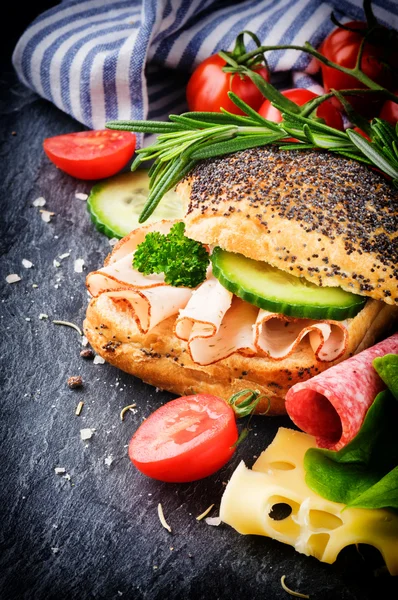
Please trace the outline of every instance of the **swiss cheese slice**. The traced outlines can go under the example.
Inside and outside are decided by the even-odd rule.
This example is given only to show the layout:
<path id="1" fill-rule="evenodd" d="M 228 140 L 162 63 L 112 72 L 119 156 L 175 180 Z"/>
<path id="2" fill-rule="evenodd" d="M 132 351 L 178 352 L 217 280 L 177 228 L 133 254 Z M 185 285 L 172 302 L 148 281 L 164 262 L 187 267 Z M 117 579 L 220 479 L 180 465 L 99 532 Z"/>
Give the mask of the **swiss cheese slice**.
<path id="1" fill-rule="evenodd" d="M 220 509 L 220 519 L 242 534 L 254 534 L 267 536 L 292 546 L 299 552 L 313 556 L 323 562 L 333 563 L 342 549 L 348 545 L 362 543 L 372 545 L 380 551 L 391 574 L 398 575 L 398 516 L 391 511 L 384 509 L 374 509 L 344 508 L 344 504 L 333 502 L 323 498 L 311 490 L 305 483 L 304 454 L 311 447 L 316 446 L 314 437 L 295 430 L 280 428 L 274 440 L 267 449 L 263 452 L 250 470 L 241 462 L 233 474 L 223 494 Z M 278 521 L 270 515 L 276 504 L 288 505 L 291 509 L 290 515 Z"/>

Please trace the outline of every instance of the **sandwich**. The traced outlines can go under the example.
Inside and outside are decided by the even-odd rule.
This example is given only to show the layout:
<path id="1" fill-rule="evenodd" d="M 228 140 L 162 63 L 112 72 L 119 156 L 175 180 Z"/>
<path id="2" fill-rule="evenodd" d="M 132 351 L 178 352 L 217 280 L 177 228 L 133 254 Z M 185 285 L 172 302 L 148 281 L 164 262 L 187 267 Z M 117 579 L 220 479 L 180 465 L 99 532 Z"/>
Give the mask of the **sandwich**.
<path id="1" fill-rule="evenodd" d="M 163 273 L 144 274 L 133 267 L 134 257 L 150 232 L 167 238 L 176 223 L 164 221 L 138 228 L 117 243 L 102 268 L 87 275 L 87 287 L 92 297 L 87 310 L 83 330 L 94 350 L 108 362 L 158 388 L 180 395 L 205 393 L 227 398 L 241 390 L 251 388 L 263 394 L 256 411 L 272 415 L 285 414 L 285 395 L 294 384 L 308 379 L 379 341 L 394 330 L 398 312 L 397 223 L 397 190 L 379 173 L 358 162 L 321 151 L 285 151 L 267 145 L 200 162 L 176 187 L 184 206 L 184 235 L 204 247 L 210 259 L 204 280 L 193 288 L 167 284 Z"/>

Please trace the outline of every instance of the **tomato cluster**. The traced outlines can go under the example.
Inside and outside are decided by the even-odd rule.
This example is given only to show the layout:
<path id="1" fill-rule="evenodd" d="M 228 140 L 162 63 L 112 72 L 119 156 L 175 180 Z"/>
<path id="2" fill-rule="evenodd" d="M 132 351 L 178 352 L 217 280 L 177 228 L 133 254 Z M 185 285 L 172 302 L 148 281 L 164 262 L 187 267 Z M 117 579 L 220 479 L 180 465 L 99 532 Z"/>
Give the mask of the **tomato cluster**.
<path id="1" fill-rule="evenodd" d="M 373 34 L 368 36 L 364 42 L 364 35 L 368 32 L 369 24 L 359 21 L 352 21 L 335 29 L 324 41 L 319 49 L 320 54 L 336 64 L 351 69 L 356 66 L 358 56 L 361 50 L 360 70 L 375 82 L 393 93 L 396 86 L 396 76 L 398 64 L 398 46 L 395 42 L 389 43 L 385 42 L 396 33 L 378 25 Z M 187 88 L 187 99 L 189 110 L 220 112 L 222 108 L 234 114 L 243 113 L 228 97 L 228 92 L 232 91 L 254 109 L 267 119 L 276 122 L 282 121 L 280 113 L 270 102 L 263 97 L 250 78 L 224 69 L 228 66 L 223 58 L 216 54 L 200 63 L 191 76 Z M 398 105 L 378 94 L 365 94 L 361 95 L 357 94 L 345 97 L 355 111 L 369 119 L 378 116 L 395 125 L 398 120 Z M 352 76 L 320 62 L 322 83 L 326 93 L 332 90 L 360 90 L 367 87 Z M 316 117 L 323 119 L 326 124 L 337 129 L 343 130 L 342 107 L 336 97 L 321 104 L 316 111 Z M 306 89 L 295 88 L 281 93 L 300 106 L 317 96 Z M 270 75 L 265 65 L 258 64 L 253 69 L 266 81 L 270 81 Z"/>

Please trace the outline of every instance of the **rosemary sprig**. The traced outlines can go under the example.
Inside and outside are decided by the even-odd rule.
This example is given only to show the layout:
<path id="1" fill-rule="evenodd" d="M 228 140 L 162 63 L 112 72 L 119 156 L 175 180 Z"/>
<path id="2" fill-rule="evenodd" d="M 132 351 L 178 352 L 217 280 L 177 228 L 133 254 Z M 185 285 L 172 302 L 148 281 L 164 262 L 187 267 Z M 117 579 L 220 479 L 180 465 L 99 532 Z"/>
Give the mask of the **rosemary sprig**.
<path id="1" fill-rule="evenodd" d="M 166 192 L 173 187 L 190 172 L 199 160 L 233 153 L 244 149 L 274 144 L 287 150 L 322 149 L 374 166 L 390 177 L 398 188 L 398 129 L 379 119 L 374 119 L 368 130 L 371 138 L 370 142 L 352 130 L 340 131 L 326 125 L 310 116 L 302 116 L 308 112 L 305 104 L 301 112 L 286 110 L 286 104 L 280 106 L 275 99 L 275 106 L 282 111 L 283 121 L 279 123 L 270 122 L 259 115 L 234 94 L 229 92 L 230 99 L 244 112 L 246 116 L 235 115 L 226 111 L 220 113 L 190 112 L 179 115 L 170 115 L 168 122 L 134 121 L 121 122 L 117 121 L 107 123 L 107 128 L 159 134 L 155 143 L 137 151 L 137 157 L 132 166 L 133 171 L 144 161 L 154 161 L 150 171 L 151 182 L 149 196 L 139 219 L 141 223 L 148 219 Z"/>
<path id="2" fill-rule="evenodd" d="M 237 116 L 222 109 L 220 113 L 206 112 L 190 112 L 179 115 L 169 115 L 169 122 L 139 121 L 116 121 L 107 123 L 108 128 L 137 132 L 158 134 L 156 142 L 148 147 L 139 149 L 131 170 L 146 161 L 154 161 L 149 171 L 150 179 L 150 193 L 139 220 L 142 224 L 152 214 L 164 194 L 186 176 L 199 160 L 225 155 L 246 149 L 271 144 L 277 144 L 286 150 L 322 149 L 376 167 L 391 179 L 398 188 L 398 123 L 395 128 L 380 119 L 374 119 L 371 124 L 355 112 L 345 97 L 360 94 L 381 94 L 398 104 L 398 97 L 374 81 L 360 69 L 365 42 L 377 35 L 386 35 L 386 30 L 391 39 L 396 41 L 398 34 L 379 26 L 373 14 L 370 0 L 364 0 L 364 9 L 368 24 L 354 68 L 349 69 L 329 60 L 307 42 L 302 46 L 290 45 L 262 46 L 256 35 L 249 31 L 244 31 L 239 34 L 232 52 L 219 51 L 219 55 L 226 61 L 224 71 L 251 79 L 260 91 L 282 114 L 282 123 L 274 123 L 265 119 L 233 93 L 229 92 L 230 99 L 245 114 Z M 260 64 L 266 65 L 265 52 L 280 49 L 296 50 L 308 53 L 324 64 L 355 78 L 368 89 L 330 91 L 299 106 L 287 98 L 253 69 Z M 320 104 L 334 96 L 339 100 L 352 124 L 357 126 L 368 138 L 361 136 L 352 129 L 341 131 L 325 125 L 315 114 Z M 257 48 L 247 53 L 244 43 L 244 34 L 251 36 Z"/>

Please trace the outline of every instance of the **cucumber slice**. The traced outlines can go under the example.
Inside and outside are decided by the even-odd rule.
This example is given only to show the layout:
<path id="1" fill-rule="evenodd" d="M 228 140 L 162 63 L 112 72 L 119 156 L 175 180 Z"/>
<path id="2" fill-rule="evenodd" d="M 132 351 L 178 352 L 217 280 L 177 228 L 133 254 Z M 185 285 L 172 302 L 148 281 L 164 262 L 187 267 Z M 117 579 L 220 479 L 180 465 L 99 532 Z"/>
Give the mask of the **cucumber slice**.
<path id="1" fill-rule="evenodd" d="M 338 287 L 320 287 L 304 279 L 289 274 L 264 262 L 252 260 L 242 255 L 228 252 L 216 246 L 211 256 L 214 275 L 226 289 L 250 303 L 266 310 L 300 318 L 342 320 L 355 316 L 363 307 L 366 302 L 366 298 L 343 290 Z"/>
<path id="2" fill-rule="evenodd" d="M 149 181 L 148 170 L 142 169 L 132 172 L 122 173 L 96 184 L 92 189 L 87 202 L 87 208 L 96 227 L 100 232 L 111 238 L 121 238 L 140 225 L 138 219 L 147 200 L 149 192 Z M 145 224 L 165 219 L 181 219 L 183 215 L 182 202 L 176 191 L 170 190 L 165 195 L 158 206 Z"/>

